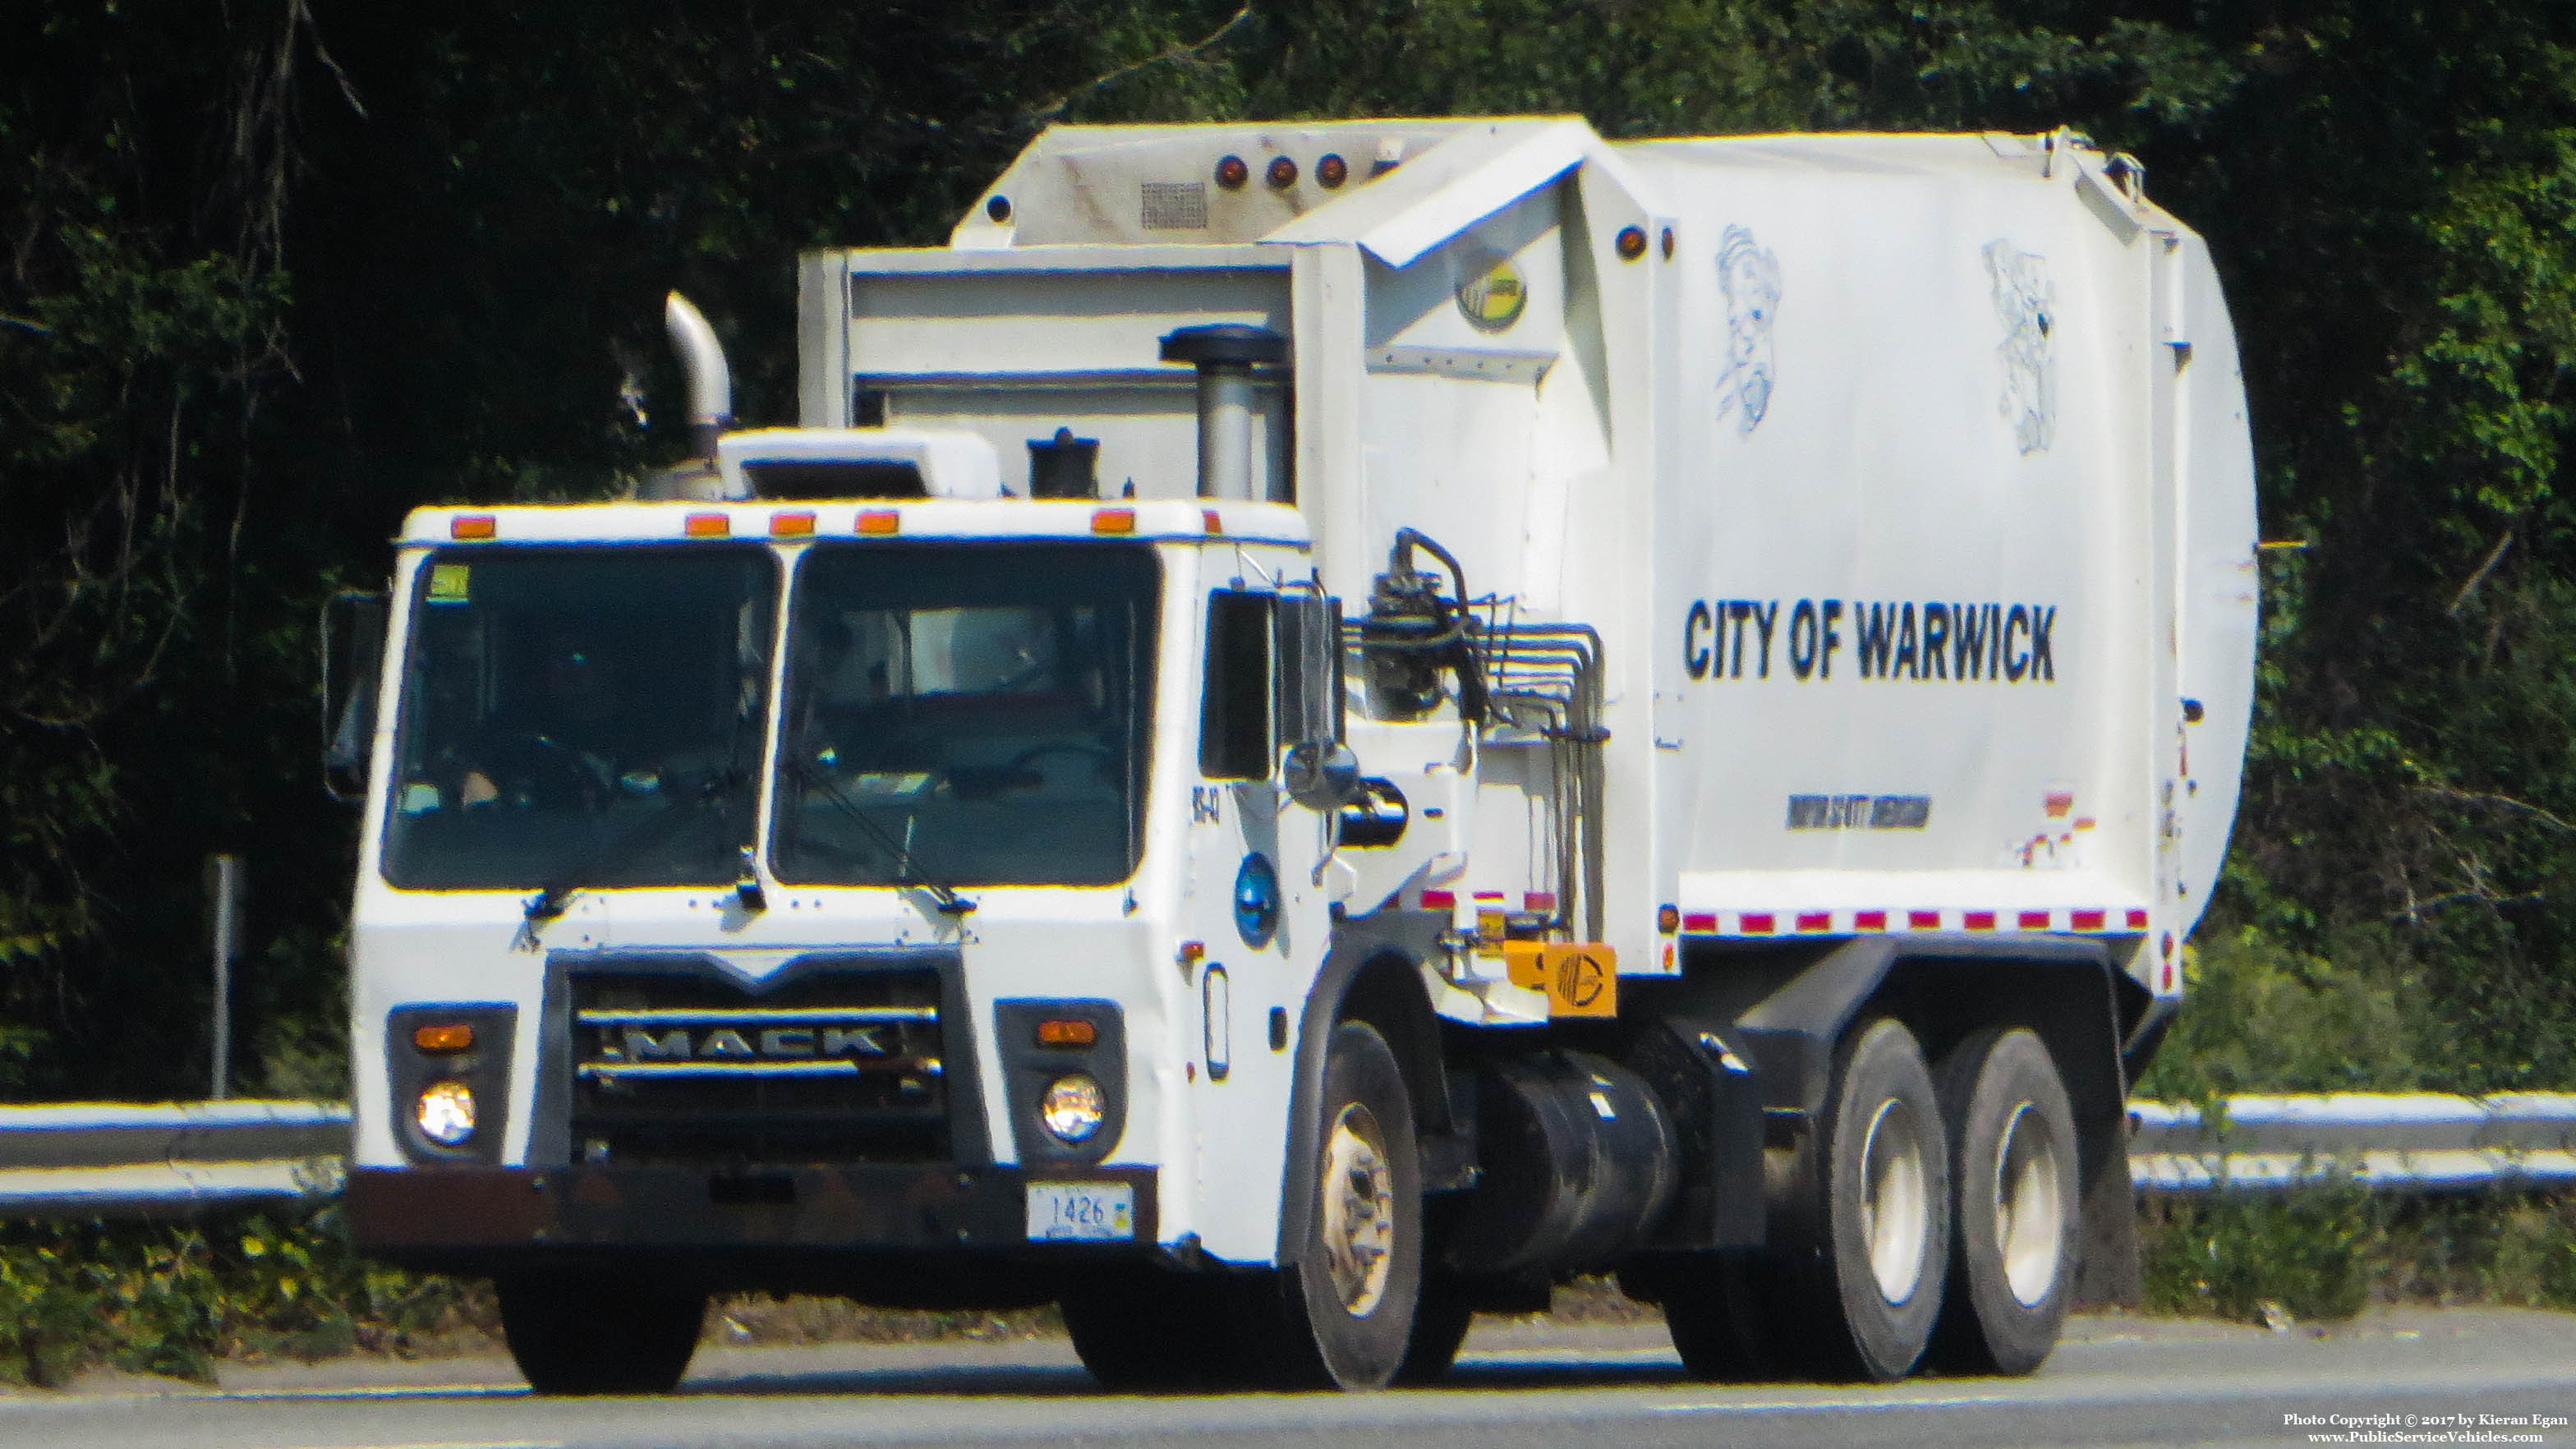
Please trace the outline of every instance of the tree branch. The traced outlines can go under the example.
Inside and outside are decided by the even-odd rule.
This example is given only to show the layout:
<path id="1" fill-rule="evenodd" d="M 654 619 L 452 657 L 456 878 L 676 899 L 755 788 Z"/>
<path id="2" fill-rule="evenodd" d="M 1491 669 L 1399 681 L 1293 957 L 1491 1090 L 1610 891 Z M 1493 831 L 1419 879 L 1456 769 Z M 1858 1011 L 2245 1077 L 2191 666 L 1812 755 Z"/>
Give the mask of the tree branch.
<path id="1" fill-rule="evenodd" d="M 2560 833 L 2576 834 L 2576 826 L 2543 808 L 2515 798 L 2497 793 L 2460 791 L 2441 787 L 2423 786 L 2417 787 L 2417 793 L 2465 804 L 2486 804 L 2499 806 L 2528 815 Z"/>
<path id="2" fill-rule="evenodd" d="M 1217 28 L 1196 42 L 1173 45 L 1154 55 L 1113 69 L 1061 95 L 1047 106 L 1023 113 L 1026 119 L 1034 123 L 1056 119 L 1074 102 L 1128 75 L 1164 63 L 1192 59 L 1216 45 L 1252 15 L 1252 3 L 1247 3 Z"/>

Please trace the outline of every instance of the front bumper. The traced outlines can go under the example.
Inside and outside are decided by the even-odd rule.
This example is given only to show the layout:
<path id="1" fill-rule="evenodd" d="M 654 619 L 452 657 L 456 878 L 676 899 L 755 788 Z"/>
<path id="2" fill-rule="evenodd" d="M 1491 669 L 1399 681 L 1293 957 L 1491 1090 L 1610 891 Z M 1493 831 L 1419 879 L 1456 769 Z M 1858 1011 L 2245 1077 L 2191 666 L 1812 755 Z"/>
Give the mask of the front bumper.
<path id="1" fill-rule="evenodd" d="M 359 1170 L 351 1174 L 346 1199 L 357 1244 L 363 1252 L 402 1261 L 459 1263 L 522 1256 L 605 1255 L 617 1252 L 758 1253 L 773 1249 L 1041 1254 L 1150 1248 L 1159 1241 L 1155 1169 L 1148 1167 L 1021 1168 L 917 1165 L 816 1165 L 738 1170 L 700 1167 L 606 1165 L 538 1168 L 439 1167 Z M 1032 1182 L 1126 1182 L 1134 1192 L 1133 1237 L 1117 1241 L 1030 1242 L 1026 1187 Z"/>

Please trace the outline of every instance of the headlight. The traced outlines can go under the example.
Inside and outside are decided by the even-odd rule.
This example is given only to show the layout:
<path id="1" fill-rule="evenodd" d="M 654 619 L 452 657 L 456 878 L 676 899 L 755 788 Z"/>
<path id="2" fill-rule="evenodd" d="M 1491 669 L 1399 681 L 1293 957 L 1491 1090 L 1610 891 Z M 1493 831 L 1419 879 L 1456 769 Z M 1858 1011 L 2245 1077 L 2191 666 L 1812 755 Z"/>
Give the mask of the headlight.
<path id="1" fill-rule="evenodd" d="M 1058 1078 L 1046 1088 L 1039 1102 L 1040 1119 L 1051 1133 L 1067 1143 L 1080 1143 L 1092 1137 L 1099 1129 L 1105 1117 L 1105 1098 L 1099 1083 L 1089 1075 L 1077 1073 Z"/>
<path id="2" fill-rule="evenodd" d="M 415 1121 L 423 1135 L 432 1142 L 445 1147 L 459 1147 L 473 1136 L 476 1126 L 476 1106 L 472 1091 L 464 1082 L 443 1079 L 421 1090 L 415 1106 Z"/>

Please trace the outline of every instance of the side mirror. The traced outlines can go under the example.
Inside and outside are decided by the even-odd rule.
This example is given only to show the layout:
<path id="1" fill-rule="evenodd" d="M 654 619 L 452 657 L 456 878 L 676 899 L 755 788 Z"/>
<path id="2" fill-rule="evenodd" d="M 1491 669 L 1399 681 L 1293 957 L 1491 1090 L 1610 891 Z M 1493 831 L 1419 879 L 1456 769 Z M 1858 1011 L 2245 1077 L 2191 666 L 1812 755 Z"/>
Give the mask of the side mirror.
<path id="1" fill-rule="evenodd" d="M 1276 610 L 1278 672 L 1276 709 L 1280 743 L 1293 747 L 1308 744 L 1337 744 L 1343 737 L 1344 696 L 1341 665 L 1340 600 L 1315 591 L 1282 592 Z"/>
<path id="2" fill-rule="evenodd" d="M 1293 801 L 1316 811 L 1337 810 L 1362 796 L 1360 763 L 1352 750 L 1337 741 L 1307 741 L 1294 745 L 1286 754 L 1282 769 L 1282 784 Z"/>
<path id="3" fill-rule="evenodd" d="M 320 620 L 323 787 L 334 801 L 359 802 L 365 798 L 388 618 L 387 597 L 380 593 L 343 592 L 326 599 Z"/>

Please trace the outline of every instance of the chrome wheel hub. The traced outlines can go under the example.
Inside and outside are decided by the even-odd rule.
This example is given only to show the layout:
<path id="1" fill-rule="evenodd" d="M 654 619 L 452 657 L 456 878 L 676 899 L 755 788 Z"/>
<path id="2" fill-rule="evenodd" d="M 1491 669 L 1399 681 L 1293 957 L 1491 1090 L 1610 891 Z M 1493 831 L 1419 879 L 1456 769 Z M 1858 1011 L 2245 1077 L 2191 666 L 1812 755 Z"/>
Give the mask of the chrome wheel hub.
<path id="1" fill-rule="evenodd" d="M 1325 1145 L 1321 1179 L 1321 1234 L 1329 1275 L 1341 1304 L 1354 1317 L 1367 1317 L 1384 1297 L 1392 1265 L 1395 1225 L 1394 1180 L 1381 1127 L 1366 1105 L 1350 1102 L 1336 1117 Z"/>
<path id="2" fill-rule="evenodd" d="M 1861 1236 L 1880 1295 L 1891 1305 L 1909 1302 L 1919 1283 L 1927 1255 L 1930 1213 L 1922 1139 L 1910 1108 L 1893 1097 L 1879 1105 L 1864 1139 L 1862 1158 Z"/>
<path id="3" fill-rule="evenodd" d="M 2016 1300 L 2025 1307 L 2037 1307 L 2055 1287 L 2062 1247 L 2064 1209 L 2053 1133 L 2032 1102 L 2017 1103 L 2006 1122 L 1998 1145 L 1993 1205 L 1996 1243 L 2005 1278 Z"/>

